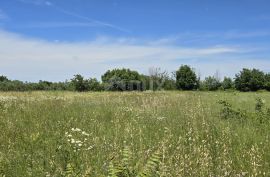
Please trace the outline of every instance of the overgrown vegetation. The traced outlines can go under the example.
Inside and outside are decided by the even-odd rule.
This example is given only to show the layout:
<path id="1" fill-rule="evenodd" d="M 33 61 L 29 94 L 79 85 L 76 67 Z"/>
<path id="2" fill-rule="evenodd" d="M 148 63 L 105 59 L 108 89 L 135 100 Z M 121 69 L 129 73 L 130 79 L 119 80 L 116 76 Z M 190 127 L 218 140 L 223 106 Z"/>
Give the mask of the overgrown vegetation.
<path id="1" fill-rule="evenodd" d="M 176 73 L 176 84 L 178 89 L 187 90 L 194 90 L 198 88 L 199 86 L 199 82 L 197 77 L 194 71 L 190 67 L 186 65 L 182 65 Z"/>
<path id="2" fill-rule="evenodd" d="M 242 121 L 243 122 L 246 120 L 244 119 L 248 119 L 252 120 L 253 119 L 260 123 L 269 124 L 270 122 L 270 108 L 265 108 L 264 101 L 264 100 L 258 97 L 257 99 L 256 97 L 256 102 L 254 111 L 248 110 L 235 109 L 231 104 L 226 101 L 222 100 L 219 100 L 218 103 L 223 106 L 220 113 L 221 118 L 226 119 L 237 119 Z"/>
<path id="3" fill-rule="evenodd" d="M 0 134 L 0 176 L 16 177 L 21 176 L 113 176 L 121 177 L 134 176 L 181 176 L 185 177 L 204 176 L 270 176 L 270 143 L 269 130 L 270 126 L 269 117 L 270 95 L 266 92 L 251 93 L 235 92 L 135 92 L 103 92 L 99 93 L 47 92 L 0 92 L 0 123 L 1 127 Z"/>
<path id="4" fill-rule="evenodd" d="M 87 79 L 78 74 L 71 79 L 64 82 L 58 82 L 40 81 L 37 83 L 32 83 L 15 80 L 10 80 L 5 76 L 0 76 L 0 91 L 22 91 L 45 90 L 63 90 L 84 92 L 85 91 L 140 91 L 151 90 L 155 91 L 162 90 L 201 90 L 205 91 L 228 90 L 251 91 L 266 90 L 270 91 L 270 74 L 261 71 L 257 69 L 244 69 L 233 78 L 225 77 L 222 81 L 217 75 L 213 76 L 209 76 L 202 80 L 196 74 L 194 69 L 187 65 L 182 65 L 177 71 L 170 74 L 169 73 L 158 68 L 149 68 L 149 75 L 140 74 L 136 71 L 133 71 L 129 69 L 117 69 L 109 70 L 102 75 L 101 82 L 94 78 Z"/>

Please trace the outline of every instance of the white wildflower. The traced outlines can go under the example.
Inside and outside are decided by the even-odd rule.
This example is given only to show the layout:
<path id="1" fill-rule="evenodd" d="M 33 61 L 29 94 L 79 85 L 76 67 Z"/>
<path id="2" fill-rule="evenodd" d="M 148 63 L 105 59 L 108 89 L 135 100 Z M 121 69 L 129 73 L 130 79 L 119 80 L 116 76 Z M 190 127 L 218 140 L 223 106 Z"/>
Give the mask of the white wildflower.
<path id="1" fill-rule="evenodd" d="M 93 146 L 90 146 L 86 149 L 89 150 L 93 149 Z"/>
<path id="2" fill-rule="evenodd" d="M 80 132 L 82 130 L 78 128 L 77 128 L 74 130 Z"/>
<path id="3" fill-rule="evenodd" d="M 86 136 L 89 136 L 89 134 L 84 131 L 82 131 L 82 134 Z"/>

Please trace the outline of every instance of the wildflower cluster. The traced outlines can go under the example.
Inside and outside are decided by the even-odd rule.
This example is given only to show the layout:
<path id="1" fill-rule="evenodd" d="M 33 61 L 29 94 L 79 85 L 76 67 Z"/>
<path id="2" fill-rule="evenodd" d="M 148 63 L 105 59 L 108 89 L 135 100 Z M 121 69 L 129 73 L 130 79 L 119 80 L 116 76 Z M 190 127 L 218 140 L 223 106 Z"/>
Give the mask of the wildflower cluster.
<path id="1" fill-rule="evenodd" d="M 93 147 L 93 145 L 90 145 L 88 138 L 90 135 L 90 134 L 78 128 L 73 128 L 72 127 L 71 132 L 65 132 L 65 137 L 66 137 L 68 142 L 71 146 L 74 152 L 76 152 L 82 150 L 91 150 Z"/>

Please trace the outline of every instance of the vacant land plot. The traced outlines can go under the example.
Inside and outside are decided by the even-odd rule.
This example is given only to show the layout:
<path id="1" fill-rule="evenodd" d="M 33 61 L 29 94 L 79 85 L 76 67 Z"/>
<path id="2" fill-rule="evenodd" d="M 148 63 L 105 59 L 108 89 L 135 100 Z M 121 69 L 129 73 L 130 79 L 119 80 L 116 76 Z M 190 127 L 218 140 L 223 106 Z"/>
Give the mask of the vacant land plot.
<path id="1" fill-rule="evenodd" d="M 270 123 L 267 109 L 270 105 L 270 93 L 208 92 L 171 92 L 87 93 L 57 92 L 28 92 L 22 93 L 8 92 L 0 94 L 0 176 L 7 176 L 140 176 L 259 176 L 270 176 Z"/>

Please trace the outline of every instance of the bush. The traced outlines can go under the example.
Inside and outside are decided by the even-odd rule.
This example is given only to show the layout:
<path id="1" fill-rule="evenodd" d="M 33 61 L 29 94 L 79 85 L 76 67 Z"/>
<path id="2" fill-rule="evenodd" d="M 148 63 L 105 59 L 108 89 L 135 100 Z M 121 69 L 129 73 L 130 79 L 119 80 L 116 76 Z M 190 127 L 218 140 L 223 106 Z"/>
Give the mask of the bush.
<path id="1" fill-rule="evenodd" d="M 106 88 L 105 87 L 106 90 L 115 91 L 122 91 L 143 90 L 143 79 L 141 75 L 136 71 L 132 71 L 128 69 L 115 69 L 111 71 L 109 70 L 102 76 L 102 80 Z"/>
<path id="2" fill-rule="evenodd" d="M 91 78 L 86 81 L 87 85 L 87 90 L 92 91 L 99 91 L 103 90 L 103 88 L 98 80 L 94 78 Z"/>
<path id="3" fill-rule="evenodd" d="M 265 85 L 265 76 L 263 72 L 259 70 L 255 69 L 251 70 L 250 69 L 246 69 L 244 68 L 240 73 L 236 75 L 235 82 L 235 86 L 237 90 L 244 91 L 256 91 L 262 89 L 264 89 Z"/>
<path id="4" fill-rule="evenodd" d="M 224 79 L 221 85 L 222 85 L 222 87 L 224 90 L 233 89 L 234 85 L 234 83 L 232 79 L 228 77 L 224 77 Z"/>
<path id="5" fill-rule="evenodd" d="M 222 100 L 218 101 L 219 104 L 222 105 L 221 112 L 220 110 L 220 115 L 222 119 L 235 119 L 243 121 L 245 120 L 254 121 L 261 124 L 264 123 L 269 123 L 270 121 L 270 109 L 264 107 L 265 105 L 264 100 L 260 99 L 262 98 L 257 98 L 256 101 L 255 108 L 255 112 L 253 111 L 247 110 L 249 111 L 237 109 L 233 108 L 231 104 L 226 101 Z"/>
<path id="6" fill-rule="evenodd" d="M 197 89 L 199 84 L 198 85 L 198 80 L 196 75 L 194 71 L 187 65 L 182 65 L 176 73 L 176 83 L 177 89 L 182 90 L 192 90 Z"/>
<path id="7" fill-rule="evenodd" d="M 210 76 L 208 78 L 207 76 L 203 82 L 202 82 L 201 86 L 202 90 L 214 91 L 219 89 L 221 87 L 221 83 L 220 82 L 217 78 Z"/>
<path id="8" fill-rule="evenodd" d="M 267 110 L 265 107 L 265 103 L 263 99 L 259 98 L 256 99 L 255 110 L 255 119 L 259 121 L 261 123 L 265 123 L 269 122 L 270 118 L 269 120 L 270 115 L 270 111 L 269 107 Z"/>
<path id="9" fill-rule="evenodd" d="M 270 91 L 270 74 L 268 73 L 269 74 L 265 74 L 265 81 L 264 88 L 269 91 Z"/>
<path id="10" fill-rule="evenodd" d="M 0 75 L 0 82 L 2 82 L 9 81 L 7 77 L 2 75 L 1 77 Z"/>
<path id="11" fill-rule="evenodd" d="M 233 108 L 231 104 L 224 100 L 219 100 L 218 103 L 223 106 L 220 112 L 220 115 L 222 119 L 229 119 L 231 118 L 241 120 L 245 119 L 247 116 L 246 112 L 239 109 L 237 109 L 237 110 Z"/>
<path id="12" fill-rule="evenodd" d="M 76 76 L 75 74 L 73 79 L 71 79 L 71 83 L 73 84 L 75 90 L 80 92 L 85 91 L 87 91 L 87 83 L 81 75 L 77 74 Z"/>
<path id="13" fill-rule="evenodd" d="M 28 90 L 27 85 L 20 81 L 16 80 L 12 81 L 6 81 L 0 82 L 0 90 L 5 91 L 24 91 Z"/>
<path id="14" fill-rule="evenodd" d="M 72 80 L 71 78 L 71 82 L 75 90 L 80 92 L 85 91 L 101 91 L 102 89 L 101 85 L 100 84 L 95 78 L 85 79 L 81 75 L 77 74 L 77 76 L 76 74 Z"/>
<path id="15" fill-rule="evenodd" d="M 149 76 L 143 75 L 142 76 L 143 80 L 144 90 L 154 90 L 152 91 L 161 90 L 175 90 L 176 88 L 176 83 L 174 77 L 175 76 L 170 76 L 167 71 L 164 71 L 159 68 L 155 68 L 153 67 L 149 69 Z"/>

